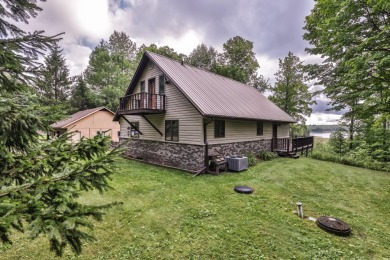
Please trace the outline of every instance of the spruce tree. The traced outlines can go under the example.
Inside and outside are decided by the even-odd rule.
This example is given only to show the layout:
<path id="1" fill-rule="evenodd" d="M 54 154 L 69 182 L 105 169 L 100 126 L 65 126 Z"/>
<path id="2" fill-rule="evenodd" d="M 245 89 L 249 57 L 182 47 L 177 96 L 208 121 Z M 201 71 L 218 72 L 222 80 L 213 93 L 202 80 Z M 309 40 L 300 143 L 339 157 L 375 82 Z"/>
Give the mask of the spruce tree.
<path id="1" fill-rule="evenodd" d="M 112 173 L 114 160 L 119 151 L 108 149 L 108 139 L 100 135 L 92 139 L 83 139 L 77 144 L 70 143 L 66 134 L 57 139 L 46 141 L 39 139 L 38 129 L 47 129 L 47 122 L 37 100 L 34 88 L 40 71 L 39 57 L 45 52 L 54 48 L 56 43 L 60 40 L 59 35 L 48 37 L 41 31 L 27 33 L 17 26 L 16 22 L 28 22 L 29 18 L 34 18 L 40 10 L 35 0 L 2 0 L 0 4 L 0 80 L 0 226 L 0 242 L 11 243 L 12 231 L 27 231 L 32 239 L 44 234 L 48 240 L 51 248 L 57 255 L 61 255 L 68 244 L 75 253 L 80 254 L 83 241 L 94 239 L 84 229 L 93 227 L 88 217 L 100 220 L 102 216 L 102 209 L 108 206 L 89 206 L 78 202 L 79 192 L 96 189 L 102 192 L 108 188 L 108 179 Z"/>
<path id="2" fill-rule="evenodd" d="M 57 43 L 55 43 L 49 54 L 44 61 L 44 67 L 41 73 L 41 75 L 37 83 L 37 92 L 42 96 L 48 99 L 62 102 L 68 100 L 70 95 L 70 88 L 72 81 L 71 77 L 69 75 L 69 70 L 66 64 L 66 60 L 63 56 L 62 51 Z"/>

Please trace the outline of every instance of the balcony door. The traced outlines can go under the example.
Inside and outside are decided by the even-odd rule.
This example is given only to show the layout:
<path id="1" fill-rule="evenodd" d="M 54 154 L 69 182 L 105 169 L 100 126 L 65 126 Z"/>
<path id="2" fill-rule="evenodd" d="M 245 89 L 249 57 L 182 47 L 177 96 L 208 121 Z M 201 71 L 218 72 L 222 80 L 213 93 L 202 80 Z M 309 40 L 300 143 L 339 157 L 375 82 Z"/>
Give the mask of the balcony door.
<path id="1" fill-rule="evenodd" d="M 148 83 L 149 95 L 149 104 L 151 109 L 156 109 L 157 107 L 156 90 L 155 79 L 153 78 L 154 79 L 149 79 Z"/>

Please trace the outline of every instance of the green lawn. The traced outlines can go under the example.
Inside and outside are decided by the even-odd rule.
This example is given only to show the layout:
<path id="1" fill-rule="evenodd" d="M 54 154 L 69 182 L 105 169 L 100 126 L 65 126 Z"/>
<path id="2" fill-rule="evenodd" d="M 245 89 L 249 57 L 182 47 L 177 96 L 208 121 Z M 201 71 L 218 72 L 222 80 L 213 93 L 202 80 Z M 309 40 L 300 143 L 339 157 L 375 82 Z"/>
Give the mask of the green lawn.
<path id="1" fill-rule="evenodd" d="M 124 204 L 108 210 L 103 222 L 97 223 L 93 232 L 98 240 L 84 245 L 81 259 L 240 259 L 283 258 L 339 259 L 344 258 L 377 259 L 390 258 L 390 174 L 305 158 L 295 159 L 280 158 L 269 162 L 262 162 L 242 173 L 230 173 L 217 176 L 203 175 L 197 177 L 178 171 L 144 164 L 123 159 L 118 161 L 121 171 L 113 176 L 112 186 L 116 189 L 101 195 L 95 192 L 86 194 L 82 199 L 87 203 L 99 204 L 121 200 Z M 11 247 L 0 247 L 0 259 L 53 259 L 53 254 L 48 252 L 48 243 L 41 239 L 31 241 L 20 235 L 15 235 L 15 244 Z M 305 216 L 315 217 L 326 215 L 337 217 L 349 223 L 353 230 L 351 237 L 338 237 L 325 232 L 318 228 L 314 222 L 300 219 L 293 212 L 298 201 L 303 202 Z M 237 194 L 233 191 L 234 185 L 248 185 L 256 189 L 252 195 Z M 63 258 L 76 258 L 68 249 Z"/>

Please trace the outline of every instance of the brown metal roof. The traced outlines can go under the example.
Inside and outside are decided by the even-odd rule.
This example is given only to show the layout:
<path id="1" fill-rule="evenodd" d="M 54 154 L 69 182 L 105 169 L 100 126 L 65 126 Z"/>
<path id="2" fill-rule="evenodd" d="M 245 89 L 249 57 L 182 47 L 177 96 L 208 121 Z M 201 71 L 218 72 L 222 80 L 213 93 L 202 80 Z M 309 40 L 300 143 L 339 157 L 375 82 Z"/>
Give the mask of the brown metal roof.
<path id="1" fill-rule="evenodd" d="M 104 107 L 98 107 L 96 108 L 90 109 L 77 112 L 73 114 L 67 118 L 60 121 L 56 122 L 51 125 L 50 126 L 55 129 L 60 129 L 65 128 L 71 124 L 84 118 L 96 112 L 103 110 L 105 110 L 112 113 L 114 116 L 114 112 Z"/>
<path id="2" fill-rule="evenodd" d="M 188 65 L 154 53 L 146 52 L 143 57 L 126 94 L 131 94 L 135 87 L 138 72 L 142 73 L 143 68 L 146 64 L 148 59 L 152 61 L 163 71 L 166 76 L 187 98 L 197 109 L 204 117 L 215 117 L 244 119 L 274 121 L 283 122 L 296 122 L 295 120 L 254 88 L 240 82 Z"/>

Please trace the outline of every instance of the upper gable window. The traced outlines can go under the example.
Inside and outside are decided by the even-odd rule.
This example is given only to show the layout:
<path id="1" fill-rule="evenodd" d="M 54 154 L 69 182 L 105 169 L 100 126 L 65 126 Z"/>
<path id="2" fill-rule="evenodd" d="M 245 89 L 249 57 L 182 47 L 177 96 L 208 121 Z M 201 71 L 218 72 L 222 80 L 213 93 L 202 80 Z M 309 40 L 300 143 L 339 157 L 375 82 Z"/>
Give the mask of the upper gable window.
<path id="1" fill-rule="evenodd" d="M 141 81 L 140 84 L 140 92 L 145 92 L 145 81 Z"/>
<path id="2" fill-rule="evenodd" d="M 159 78 L 159 94 L 161 95 L 165 95 L 165 77 L 164 75 L 160 75 Z"/>

